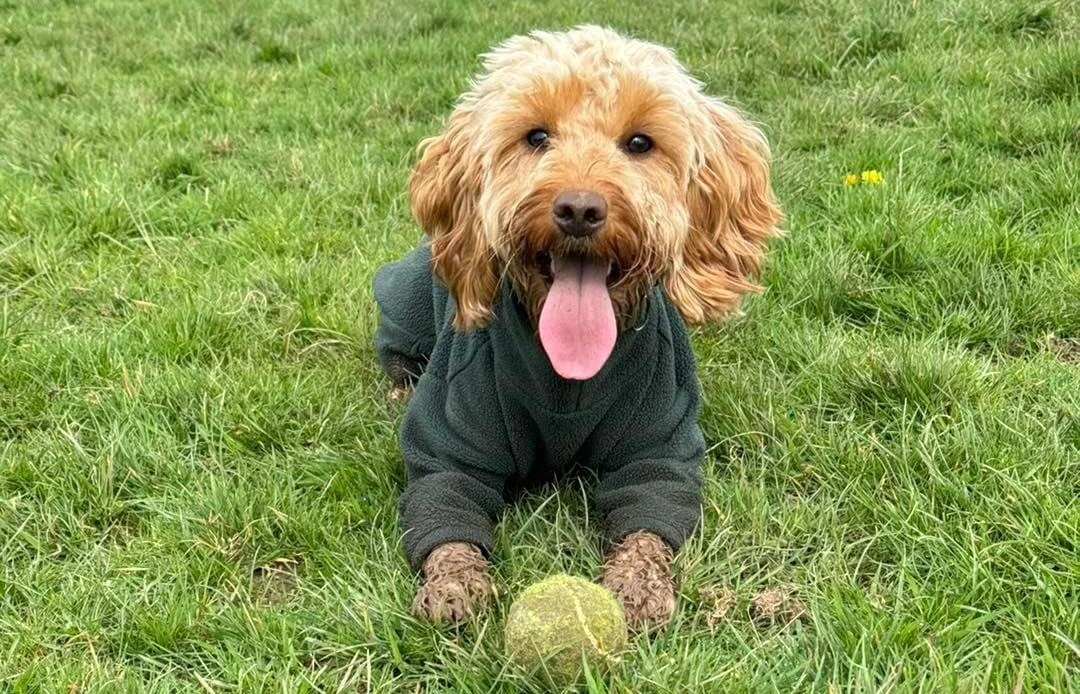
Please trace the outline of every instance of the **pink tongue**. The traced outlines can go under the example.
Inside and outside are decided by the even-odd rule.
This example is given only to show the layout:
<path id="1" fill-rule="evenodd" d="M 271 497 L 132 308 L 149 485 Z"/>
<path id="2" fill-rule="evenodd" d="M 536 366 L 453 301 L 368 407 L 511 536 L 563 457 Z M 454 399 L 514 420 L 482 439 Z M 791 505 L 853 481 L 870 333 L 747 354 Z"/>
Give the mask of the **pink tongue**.
<path id="1" fill-rule="evenodd" d="M 538 324 L 541 343 L 555 371 L 564 379 L 587 380 L 598 373 L 612 352 L 617 334 L 615 315 L 607 288 L 608 264 L 600 261 L 552 256 L 553 283 L 543 307 Z"/>

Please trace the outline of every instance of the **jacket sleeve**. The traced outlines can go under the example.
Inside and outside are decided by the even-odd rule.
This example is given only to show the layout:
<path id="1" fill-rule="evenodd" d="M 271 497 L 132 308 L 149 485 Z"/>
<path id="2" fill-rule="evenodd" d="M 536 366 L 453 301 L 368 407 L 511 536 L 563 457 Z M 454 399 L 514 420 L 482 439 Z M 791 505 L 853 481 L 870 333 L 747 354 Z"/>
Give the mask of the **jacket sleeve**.
<path id="1" fill-rule="evenodd" d="M 507 481 L 515 469 L 490 368 L 483 368 L 484 348 L 459 372 L 450 379 L 438 373 L 427 373 L 419 382 L 408 407 L 401 431 L 401 447 L 406 463 L 408 482 L 398 504 L 406 555 L 413 568 L 418 570 L 429 552 L 440 544 L 456 541 L 470 542 L 490 555 L 494 541 L 493 528 L 504 502 Z"/>
<path id="2" fill-rule="evenodd" d="M 636 407 L 622 435 L 599 469 L 600 480 L 594 499 L 604 519 L 604 540 L 611 545 L 635 531 L 648 531 L 658 535 L 676 551 L 700 523 L 702 496 L 702 479 L 700 470 L 705 451 L 705 443 L 698 421 L 700 397 L 688 341 L 685 346 L 675 343 L 675 356 L 669 367 L 658 369 L 644 398 Z"/>
<path id="3" fill-rule="evenodd" d="M 437 330 L 433 298 L 433 281 L 430 247 L 425 242 L 399 260 L 383 266 L 377 271 L 374 281 L 374 292 L 379 311 L 379 318 L 375 336 L 375 350 L 379 361 L 396 386 L 413 383 L 419 378 L 435 345 Z"/>

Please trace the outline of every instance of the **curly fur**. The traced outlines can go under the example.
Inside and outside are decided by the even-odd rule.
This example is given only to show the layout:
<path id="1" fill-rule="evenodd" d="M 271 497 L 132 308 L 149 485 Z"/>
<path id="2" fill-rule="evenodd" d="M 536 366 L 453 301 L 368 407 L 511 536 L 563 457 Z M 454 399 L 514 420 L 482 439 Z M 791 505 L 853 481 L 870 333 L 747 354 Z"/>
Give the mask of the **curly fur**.
<path id="1" fill-rule="evenodd" d="M 671 569 L 674 554 L 661 538 L 651 533 L 637 532 L 629 535 L 609 552 L 602 573 L 601 583 L 618 597 L 622 603 L 628 627 L 634 631 L 647 630 L 665 625 L 673 614 L 676 602 L 674 578 Z"/>
<path id="2" fill-rule="evenodd" d="M 412 607 L 415 614 L 436 623 L 460 622 L 472 617 L 497 594 L 489 570 L 489 564 L 479 549 L 468 543 L 454 542 L 444 544 L 433 550 L 425 560 L 423 568 L 425 579 L 415 594 Z"/>
<path id="3" fill-rule="evenodd" d="M 647 291 L 658 282 L 689 324 L 721 318 L 736 309 L 743 295 L 756 289 L 753 278 L 760 271 L 766 239 L 776 235 L 781 215 L 769 185 L 769 149 L 761 132 L 726 104 L 705 94 L 667 48 L 623 37 L 605 28 L 587 26 L 561 33 L 538 32 L 509 39 L 484 57 L 484 70 L 460 100 L 441 134 L 425 141 L 409 184 L 412 211 L 432 240 L 435 269 L 457 302 L 457 328 L 465 330 L 486 324 L 501 276 L 505 275 L 536 320 L 550 286 L 535 261 L 539 253 L 552 251 L 588 254 L 613 261 L 620 270 L 610 292 L 622 324 L 632 319 Z M 589 241 L 562 238 L 551 222 L 552 201 L 561 190 L 594 190 L 606 199 L 609 210 L 605 231 Z M 645 133 L 656 143 L 652 151 L 634 157 L 621 146 L 634 133 Z M 550 147 L 541 152 L 526 146 L 525 135 L 537 127 L 551 133 Z"/>

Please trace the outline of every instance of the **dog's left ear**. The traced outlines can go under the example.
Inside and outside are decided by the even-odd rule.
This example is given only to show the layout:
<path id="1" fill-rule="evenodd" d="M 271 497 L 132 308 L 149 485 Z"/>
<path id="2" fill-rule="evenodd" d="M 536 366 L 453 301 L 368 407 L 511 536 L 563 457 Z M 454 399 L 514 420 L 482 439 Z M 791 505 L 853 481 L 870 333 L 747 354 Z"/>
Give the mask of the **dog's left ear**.
<path id="1" fill-rule="evenodd" d="M 433 271 L 443 281 L 456 303 L 455 327 L 463 331 L 483 326 L 491 317 L 491 306 L 497 289 L 498 279 L 493 265 L 494 255 L 484 236 L 477 208 L 482 176 L 479 156 L 469 137 L 473 110 L 468 106 L 459 106 L 450 117 L 443 133 L 422 142 L 421 155 L 411 175 L 409 185 L 410 205 L 414 216 L 431 240 Z"/>
<path id="2" fill-rule="evenodd" d="M 692 172 L 687 201 L 691 224 L 681 257 L 664 283 L 667 294 L 687 323 L 694 324 L 722 318 L 737 308 L 744 294 L 759 290 L 753 279 L 760 272 L 767 240 L 778 235 L 782 214 L 771 189 L 769 170 L 769 149 L 763 134 L 730 107 L 708 97 L 701 97 L 701 104 L 707 125 L 699 135 L 696 171 Z"/>

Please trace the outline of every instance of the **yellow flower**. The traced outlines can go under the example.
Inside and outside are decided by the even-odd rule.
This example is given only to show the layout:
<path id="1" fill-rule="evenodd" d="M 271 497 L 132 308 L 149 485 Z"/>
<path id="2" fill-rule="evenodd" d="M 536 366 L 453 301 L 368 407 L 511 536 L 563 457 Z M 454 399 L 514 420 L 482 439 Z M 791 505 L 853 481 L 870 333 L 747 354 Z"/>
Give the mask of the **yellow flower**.
<path id="1" fill-rule="evenodd" d="M 844 186 L 854 186 L 858 184 L 859 178 L 855 173 L 849 173 L 844 176 L 843 180 Z"/>
<path id="2" fill-rule="evenodd" d="M 883 178 L 881 172 L 877 170 L 867 170 L 862 172 L 861 176 L 862 182 L 877 185 L 883 183 Z"/>

